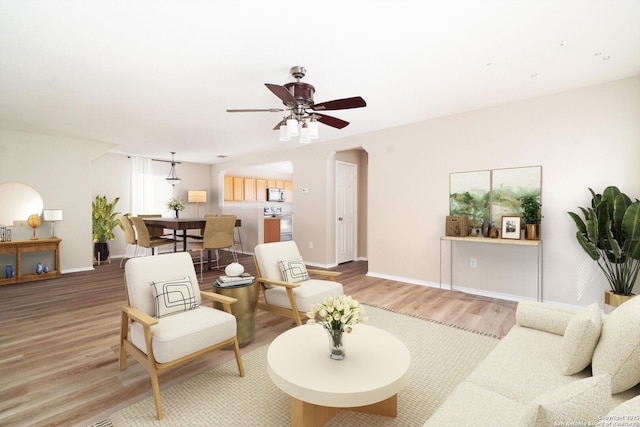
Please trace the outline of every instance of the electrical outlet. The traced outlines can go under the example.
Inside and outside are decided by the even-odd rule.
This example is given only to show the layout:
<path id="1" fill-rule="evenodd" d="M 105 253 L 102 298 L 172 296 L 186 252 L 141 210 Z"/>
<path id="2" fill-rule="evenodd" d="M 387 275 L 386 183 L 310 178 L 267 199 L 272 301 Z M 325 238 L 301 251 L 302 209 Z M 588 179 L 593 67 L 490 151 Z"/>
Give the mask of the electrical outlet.
<path id="1" fill-rule="evenodd" d="M 472 268 L 477 268 L 477 259 L 475 258 L 470 258 L 469 263 L 469 267 Z"/>
<path id="2" fill-rule="evenodd" d="M 313 242 L 309 242 L 309 248 L 312 249 L 313 249 L 314 245 L 313 246 Z"/>

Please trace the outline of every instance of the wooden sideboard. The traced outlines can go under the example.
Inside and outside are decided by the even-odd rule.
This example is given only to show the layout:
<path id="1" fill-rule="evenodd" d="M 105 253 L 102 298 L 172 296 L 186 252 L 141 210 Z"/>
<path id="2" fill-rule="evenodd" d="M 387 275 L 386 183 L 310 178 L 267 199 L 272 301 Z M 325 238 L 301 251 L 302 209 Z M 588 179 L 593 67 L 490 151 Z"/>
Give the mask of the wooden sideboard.
<path id="1" fill-rule="evenodd" d="M 0 242 L 0 255 L 6 254 L 13 255 L 11 262 L 6 262 L 7 258 L 3 256 L 0 266 L 0 285 L 4 285 L 11 284 L 56 278 L 61 277 L 60 266 L 60 252 L 59 248 L 61 240 L 60 238 L 42 238 L 44 239 L 22 240 L 18 240 L 7 242 Z M 54 252 L 54 265 L 49 265 L 49 269 L 48 273 L 36 274 L 34 269 L 28 272 L 22 271 L 23 265 L 23 255 L 28 253 L 41 252 L 50 251 Z M 5 271 L 6 264 L 12 264 L 14 268 L 14 273 L 12 278 L 6 278 Z"/>

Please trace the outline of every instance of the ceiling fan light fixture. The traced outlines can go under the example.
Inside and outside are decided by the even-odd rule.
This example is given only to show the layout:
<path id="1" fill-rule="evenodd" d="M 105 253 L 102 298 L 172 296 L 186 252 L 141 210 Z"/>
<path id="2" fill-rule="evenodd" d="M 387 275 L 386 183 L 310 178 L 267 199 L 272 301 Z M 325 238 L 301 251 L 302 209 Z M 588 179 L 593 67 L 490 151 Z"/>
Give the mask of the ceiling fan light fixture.
<path id="1" fill-rule="evenodd" d="M 319 122 L 316 120 L 312 118 L 308 124 L 309 136 L 310 139 L 318 139 L 319 137 Z"/>
<path id="2" fill-rule="evenodd" d="M 286 142 L 291 140 L 291 137 L 288 136 L 287 131 L 288 128 L 286 124 L 281 124 L 280 128 L 279 129 L 280 133 L 279 138 L 280 141 Z"/>
<path id="3" fill-rule="evenodd" d="M 292 137 L 298 136 L 299 135 L 298 128 L 298 122 L 295 118 L 290 118 L 286 120 L 287 136 Z"/>
<path id="4" fill-rule="evenodd" d="M 310 133 L 309 128 L 306 122 L 302 122 L 302 126 L 300 132 L 300 138 L 299 142 L 302 143 L 309 143 L 310 141 Z"/>

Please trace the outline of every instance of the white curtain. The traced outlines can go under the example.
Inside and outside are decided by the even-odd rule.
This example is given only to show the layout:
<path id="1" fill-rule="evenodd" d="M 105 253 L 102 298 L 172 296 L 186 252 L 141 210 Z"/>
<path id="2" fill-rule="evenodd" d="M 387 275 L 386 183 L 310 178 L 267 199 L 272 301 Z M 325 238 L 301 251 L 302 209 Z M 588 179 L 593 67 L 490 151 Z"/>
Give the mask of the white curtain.
<path id="1" fill-rule="evenodd" d="M 130 179 L 131 185 L 131 204 L 130 211 L 133 216 L 148 213 L 154 211 L 154 189 L 152 167 L 152 160 L 148 158 L 136 157 L 131 156 L 131 175 Z"/>

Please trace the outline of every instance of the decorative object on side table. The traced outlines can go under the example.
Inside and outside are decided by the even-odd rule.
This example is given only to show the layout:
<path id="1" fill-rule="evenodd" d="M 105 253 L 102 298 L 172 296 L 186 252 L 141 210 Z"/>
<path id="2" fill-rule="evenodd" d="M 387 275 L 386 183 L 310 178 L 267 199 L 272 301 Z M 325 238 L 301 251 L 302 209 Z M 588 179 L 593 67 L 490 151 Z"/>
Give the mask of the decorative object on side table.
<path id="1" fill-rule="evenodd" d="M 122 228 L 121 222 L 116 218 L 119 213 L 115 211 L 115 206 L 119 200 L 117 196 L 112 202 L 108 202 L 106 196 L 97 195 L 95 199 L 92 203 L 92 228 L 94 247 L 94 256 L 97 261 L 106 261 L 109 257 L 109 253 L 108 240 L 113 240 L 115 237 L 112 231 L 117 227 Z"/>
<path id="2" fill-rule="evenodd" d="M 12 264 L 7 264 L 5 267 L 5 277 L 8 279 L 12 278 L 13 276 L 14 271 L 13 266 Z"/>
<path id="3" fill-rule="evenodd" d="M 509 239 L 520 240 L 521 236 L 521 216 L 502 216 L 501 233 L 501 239 Z"/>
<path id="4" fill-rule="evenodd" d="M 573 212 L 568 212 L 574 221 L 578 230 L 576 234 L 576 238 L 583 249 L 598 265 L 605 275 L 610 285 L 610 290 L 605 295 L 605 305 L 616 306 L 634 296 L 633 289 L 640 270 L 640 200 L 633 201 L 615 186 L 608 186 L 601 194 L 597 194 L 589 187 L 592 197 L 590 208 L 579 207 L 583 215 L 584 220 L 577 214 Z"/>
<path id="5" fill-rule="evenodd" d="M 41 224 L 41 219 L 39 214 L 33 214 L 28 217 L 28 218 L 27 222 L 29 226 L 33 228 L 33 235 L 32 240 L 37 240 L 36 234 L 36 230 Z"/>
<path id="6" fill-rule="evenodd" d="M 525 237 L 528 240 L 540 240 L 541 232 L 540 234 L 541 213 L 540 209 L 541 205 L 538 196 L 527 195 L 520 198 L 522 210 L 523 211 L 522 218 L 526 226 Z"/>
<path id="7" fill-rule="evenodd" d="M 360 323 L 367 323 L 369 319 L 365 316 L 365 312 L 358 302 L 350 296 L 341 295 L 336 297 L 329 296 L 324 298 L 322 302 L 314 304 L 311 309 L 307 314 L 308 320 L 306 325 L 311 325 L 320 324 L 328 333 L 330 350 L 329 357 L 334 360 L 341 360 L 345 358 L 344 333 L 351 333 L 353 325 Z"/>
<path id="8" fill-rule="evenodd" d="M 494 226 L 491 226 L 488 237 L 493 238 L 497 238 L 499 237 L 499 233 L 498 229 Z"/>
<path id="9" fill-rule="evenodd" d="M 181 199 L 176 197 L 172 197 L 167 203 L 167 207 L 169 210 L 173 210 L 175 213 L 175 218 L 179 218 L 179 212 L 184 210 L 185 204 L 184 206 L 184 202 Z"/>

